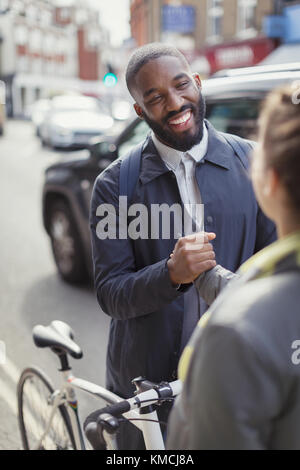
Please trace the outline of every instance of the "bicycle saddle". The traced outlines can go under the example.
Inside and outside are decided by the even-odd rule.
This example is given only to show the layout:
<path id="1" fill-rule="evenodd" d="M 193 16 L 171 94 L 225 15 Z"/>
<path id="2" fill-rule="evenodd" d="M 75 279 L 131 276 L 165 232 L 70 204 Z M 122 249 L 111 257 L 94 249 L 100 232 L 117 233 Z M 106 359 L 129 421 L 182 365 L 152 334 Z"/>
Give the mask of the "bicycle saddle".
<path id="1" fill-rule="evenodd" d="M 74 335 L 73 331 L 69 325 L 61 321 L 56 320 L 51 322 L 49 326 L 36 325 L 33 329 L 33 339 L 36 346 L 41 348 L 48 347 L 55 349 L 55 350 L 70 354 L 74 359 L 80 359 L 83 355 L 81 348 L 73 341 Z"/>

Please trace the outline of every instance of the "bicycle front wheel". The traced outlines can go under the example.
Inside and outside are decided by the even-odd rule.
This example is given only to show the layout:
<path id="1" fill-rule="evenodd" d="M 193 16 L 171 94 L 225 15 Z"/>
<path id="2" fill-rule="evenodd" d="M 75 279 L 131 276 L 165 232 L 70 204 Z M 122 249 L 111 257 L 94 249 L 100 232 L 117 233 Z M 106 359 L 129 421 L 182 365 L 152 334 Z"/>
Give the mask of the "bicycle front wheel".
<path id="1" fill-rule="evenodd" d="M 68 414 L 64 405 L 60 405 L 57 409 L 49 427 L 49 422 L 53 407 L 51 403 L 51 397 L 54 392 L 54 389 L 50 382 L 42 372 L 35 368 L 28 368 L 23 371 L 18 383 L 17 389 L 18 405 L 18 413 L 19 425 L 23 447 L 26 450 L 72 450 L 76 448 Z"/>

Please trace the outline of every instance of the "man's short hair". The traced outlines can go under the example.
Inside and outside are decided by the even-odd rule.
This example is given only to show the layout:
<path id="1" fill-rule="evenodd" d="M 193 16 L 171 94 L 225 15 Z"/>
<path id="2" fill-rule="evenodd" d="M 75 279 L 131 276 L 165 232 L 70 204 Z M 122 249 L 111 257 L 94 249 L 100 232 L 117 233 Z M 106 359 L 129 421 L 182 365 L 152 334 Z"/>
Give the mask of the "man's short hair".
<path id="1" fill-rule="evenodd" d="M 176 57 L 182 61 L 187 67 L 190 67 L 184 55 L 177 49 L 173 46 L 160 43 L 150 43 L 139 48 L 133 53 L 129 61 L 126 72 L 126 81 L 129 92 L 131 93 L 134 84 L 134 80 L 136 75 L 142 67 L 150 61 L 157 59 L 163 56 L 169 56 Z"/>

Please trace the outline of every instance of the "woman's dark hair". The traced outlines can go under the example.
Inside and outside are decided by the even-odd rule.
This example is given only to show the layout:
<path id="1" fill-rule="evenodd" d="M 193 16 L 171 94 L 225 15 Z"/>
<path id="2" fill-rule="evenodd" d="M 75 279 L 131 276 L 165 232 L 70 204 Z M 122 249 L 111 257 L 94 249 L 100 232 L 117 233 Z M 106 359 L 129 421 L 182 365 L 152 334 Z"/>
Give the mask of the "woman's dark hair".
<path id="1" fill-rule="evenodd" d="M 300 213 L 300 105 L 299 101 L 300 91 L 300 83 L 297 85 L 288 85 L 271 92 L 266 99 L 261 112 L 260 121 L 260 127 L 266 159 L 267 166 L 273 168 L 277 173 L 288 194 L 291 203 L 296 212 Z"/>
<path id="2" fill-rule="evenodd" d="M 128 89 L 131 93 L 134 83 L 134 80 L 136 75 L 142 67 L 152 60 L 158 59 L 163 56 L 169 56 L 176 57 L 182 61 L 187 67 L 190 67 L 184 55 L 177 49 L 174 46 L 160 43 L 151 43 L 143 46 L 137 49 L 132 55 L 129 61 L 126 72 L 126 81 Z"/>

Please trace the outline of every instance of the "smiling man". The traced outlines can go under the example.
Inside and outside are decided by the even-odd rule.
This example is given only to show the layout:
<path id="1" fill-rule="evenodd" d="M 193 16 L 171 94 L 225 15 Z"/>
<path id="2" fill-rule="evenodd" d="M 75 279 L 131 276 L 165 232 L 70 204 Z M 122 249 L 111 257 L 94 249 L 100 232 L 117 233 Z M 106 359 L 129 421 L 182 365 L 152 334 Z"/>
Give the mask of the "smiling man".
<path id="1" fill-rule="evenodd" d="M 134 393 L 133 378 L 143 376 L 154 382 L 176 380 L 179 357 L 199 319 L 207 309 L 205 302 L 197 293 L 193 281 L 201 274 L 213 268 L 218 269 L 216 262 L 233 272 L 255 252 L 275 239 L 275 227 L 263 214 L 258 206 L 246 170 L 251 144 L 238 138 L 238 151 L 227 141 L 228 137 L 216 131 L 205 119 L 205 102 L 201 92 L 201 80 L 198 74 L 193 74 L 184 56 L 174 47 L 161 44 L 149 44 L 135 51 L 129 62 L 126 75 L 128 88 L 135 101 L 134 107 L 138 116 L 149 124 L 151 131 L 143 145 L 140 170 L 131 203 L 142 203 L 149 209 L 155 204 L 179 205 L 186 207 L 204 205 L 204 211 L 197 221 L 191 212 L 187 213 L 192 225 L 187 224 L 184 235 L 203 230 L 208 234 L 202 247 L 190 251 L 190 239 L 172 234 L 167 238 L 162 236 L 151 238 L 151 228 L 148 239 L 99 239 L 97 235 L 97 207 L 104 204 L 114 205 L 118 217 L 121 159 L 117 160 L 97 177 L 93 193 L 90 218 L 97 299 L 102 310 L 112 318 L 107 357 L 107 385 L 110 390 L 126 398 Z M 124 431 L 120 436 L 122 449 L 141 449 L 138 435 Z M 168 409 L 161 406 L 160 418 L 167 421 Z M 208 241 L 214 239 L 213 246 Z"/>
<path id="2" fill-rule="evenodd" d="M 184 57 L 179 55 L 158 57 L 153 61 L 146 63 L 136 75 L 135 68 L 141 64 L 135 62 L 128 67 L 127 74 L 127 82 L 129 89 L 136 100 L 135 109 L 138 115 L 146 121 L 158 139 L 164 144 L 182 152 L 188 151 L 202 140 L 204 128 L 205 104 L 203 97 L 199 92 L 201 85 L 199 74 L 191 74 L 189 66 Z M 177 68 L 181 64 L 181 71 Z"/>

